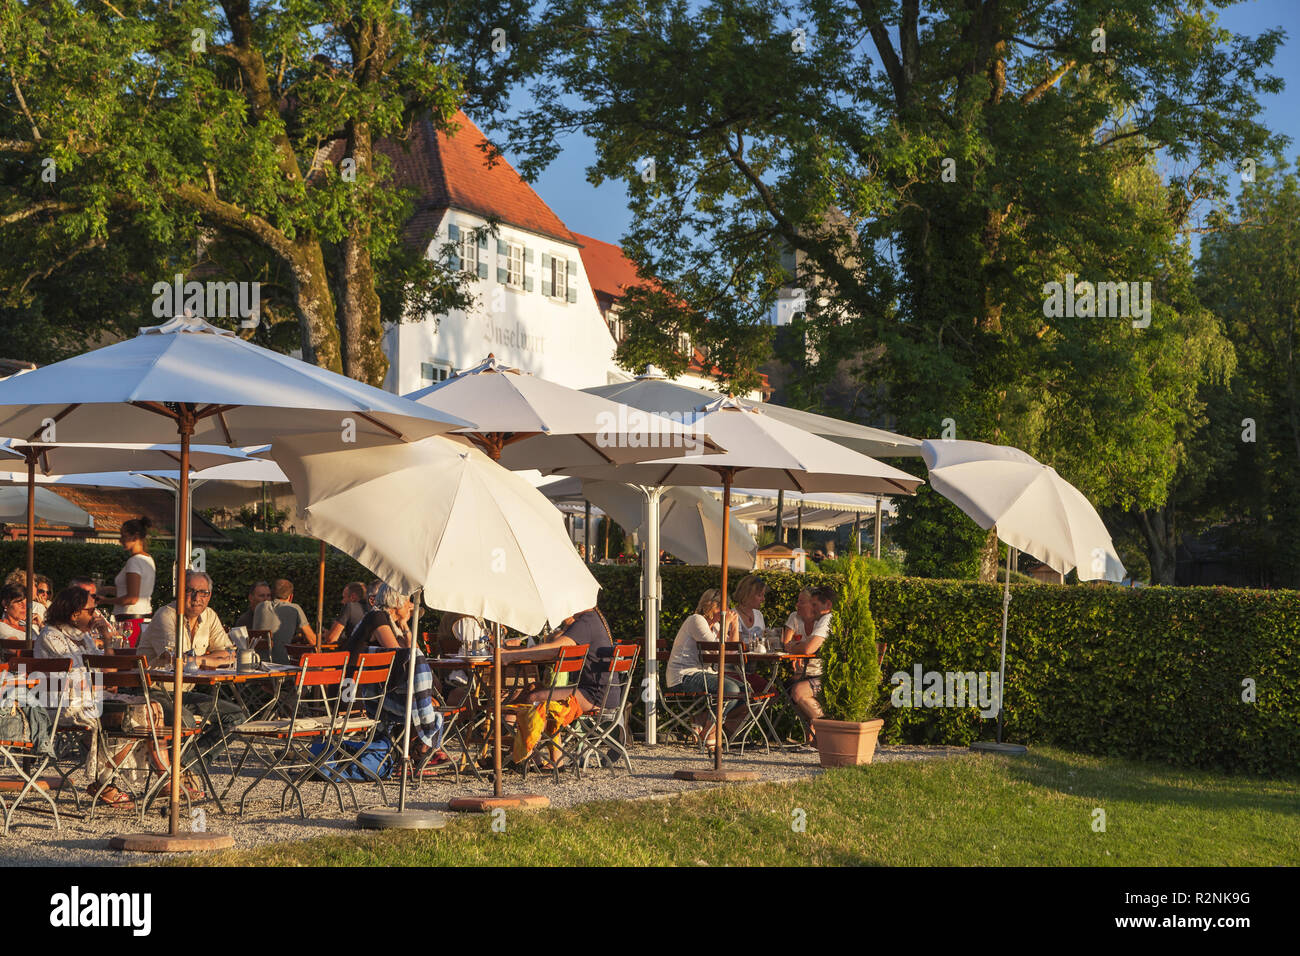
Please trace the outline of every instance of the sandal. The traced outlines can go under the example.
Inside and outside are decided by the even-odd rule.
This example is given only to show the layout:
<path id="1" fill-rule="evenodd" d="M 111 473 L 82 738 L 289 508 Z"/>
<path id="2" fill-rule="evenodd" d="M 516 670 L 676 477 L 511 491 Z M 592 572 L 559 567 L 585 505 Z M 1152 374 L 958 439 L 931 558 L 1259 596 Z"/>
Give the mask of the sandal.
<path id="1" fill-rule="evenodd" d="M 109 807 L 127 810 L 134 810 L 134 800 L 129 796 L 110 784 L 96 795 L 96 788 L 92 787 L 88 790 L 92 798 Z"/>
<path id="2" fill-rule="evenodd" d="M 183 773 L 181 781 L 183 791 L 187 794 L 190 799 L 204 799 L 206 794 L 202 787 L 201 782 L 190 772 L 187 771 Z"/>

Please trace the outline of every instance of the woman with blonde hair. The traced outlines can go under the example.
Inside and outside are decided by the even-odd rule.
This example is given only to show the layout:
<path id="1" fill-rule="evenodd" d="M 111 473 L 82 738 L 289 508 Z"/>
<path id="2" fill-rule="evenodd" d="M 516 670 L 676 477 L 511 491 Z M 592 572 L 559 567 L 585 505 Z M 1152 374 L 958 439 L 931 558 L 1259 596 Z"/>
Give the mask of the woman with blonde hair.
<path id="1" fill-rule="evenodd" d="M 738 615 L 739 621 L 738 633 L 742 641 L 748 645 L 765 634 L 765 620 L 760 609 L 765 598 L 766 584 L 762 577 L 755 573 L 751 573 L 741 580 L 735 588 L 733 603 Z"/>
<path id="2" fill-rule="evenodd" d="M 721 615 L 721 595 L 719 589 L 708 589 L 701 595 L 694 614 L 688 616 L 679 629 L 673 643 L 666 670 L 667 690 L 671 693 L 702 694 L 707 695 L 717 692 L 717 669 L 703 665 L 700 658 L 699 642 L 717 642 Z M 724 702 L 722 711 L 724 719 L 739 701 L 735 696 L 741 692 L 741 685 L 729 675 L 723 680 L 724 692 L 729 698 Z M 715 745 L 713 725 L 705 729 L 698 722 L 695 729 L 701 743 L 711 750 Z M 738 617 L 734 609 L 728 609 L 728 640 L 737 640 Z"/>

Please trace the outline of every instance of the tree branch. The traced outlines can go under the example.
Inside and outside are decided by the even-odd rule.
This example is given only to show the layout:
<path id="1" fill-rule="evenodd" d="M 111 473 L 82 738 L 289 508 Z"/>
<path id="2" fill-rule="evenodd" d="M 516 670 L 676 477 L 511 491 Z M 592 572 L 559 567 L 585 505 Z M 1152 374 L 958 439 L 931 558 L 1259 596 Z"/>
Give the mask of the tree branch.
<path id="1" fill-rule="evenodd" d="M 1044 93 L 1054 85 L 1074 66 L 1076 61 L 1072 59 L 1064 64 L 1035 86 L 1024 93 L 1021 97 L 1021 104 L 1029 104 L 1041 97 Z"/>

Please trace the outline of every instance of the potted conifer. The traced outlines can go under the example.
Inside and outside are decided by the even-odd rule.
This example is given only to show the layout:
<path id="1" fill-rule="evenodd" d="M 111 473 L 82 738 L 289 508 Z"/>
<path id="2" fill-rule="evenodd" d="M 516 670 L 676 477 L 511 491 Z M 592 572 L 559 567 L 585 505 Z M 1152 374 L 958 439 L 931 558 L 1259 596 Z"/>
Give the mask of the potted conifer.
<path id="1" fill-rule="evenodd" d="M 844 562 L 844 582 L 830 634 L 819 648 L 823 665 L 822 696 L 826 716 L 812 722 L 822 767 L 864 764 L 872 761 L 883 720 L 877 717 L 882 705 L 881 677 L 876 645 L 876 632 L 869 605 L 870 566 L 865 559 L 856 557 Z"/>

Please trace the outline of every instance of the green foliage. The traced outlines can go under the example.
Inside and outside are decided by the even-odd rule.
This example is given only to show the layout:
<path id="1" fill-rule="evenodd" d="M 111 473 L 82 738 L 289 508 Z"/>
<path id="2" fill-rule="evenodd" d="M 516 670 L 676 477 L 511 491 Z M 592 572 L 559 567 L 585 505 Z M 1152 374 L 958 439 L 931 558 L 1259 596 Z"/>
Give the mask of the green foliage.
<path id="1" fill-rule="evenodd" d="M 870 555 L 847 555 L 817 563 L 817 570 L 824 574 L 845 575 L 849 566 L 859 564 L 866 569 L 868 577 L 899 577 L 904 573 L 900 562 L 891 556 L 887 556 L 877 559 Z"/>
<path id="2" fill-rule="evenodd" d="M 1294 690 L 1300 681 L 1300 592 L 1214 588 L 1121 588 L 1109 586 L 1013 586 L 1009 614 L 1004 739 L 1025 743 L 1050 743 L 1088 753 L 1158 760 L 1174 764 L 1266 774 L 1293 773 L 1300 759 L 1300 704 Z M 909 579 L 879 579 L 872 582 L 872 610 L 880 638 L 889 644 L 884 673 L 921 671 L 996 672 L 999 662 L 1002 587 L 987 584 Z M 896 707 L 889 711 L 885 731 L 887 742 L 964 743 L 993 736 L 994 724 L 972 708 Z M 1245 680 L 1253 682 L 1257 700 L 1244 702 Z"/>
<path id="3" fill-rule="evenodd" d="M 862 722 L 877 716 L 881 703 L 881 675 L 876 649 L 876 631 L 870 608 L 870 584 L 874 561 L 864 556 L 844 560 L 843 583 L 839 590 L 837 607 L 830 634 L 819 649 L 824 670 L 822 695 L 826 716 L 834 720 Z"/>

